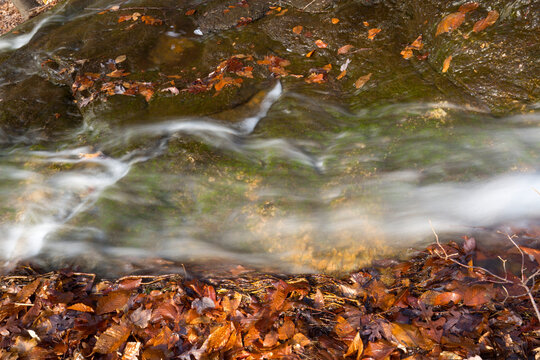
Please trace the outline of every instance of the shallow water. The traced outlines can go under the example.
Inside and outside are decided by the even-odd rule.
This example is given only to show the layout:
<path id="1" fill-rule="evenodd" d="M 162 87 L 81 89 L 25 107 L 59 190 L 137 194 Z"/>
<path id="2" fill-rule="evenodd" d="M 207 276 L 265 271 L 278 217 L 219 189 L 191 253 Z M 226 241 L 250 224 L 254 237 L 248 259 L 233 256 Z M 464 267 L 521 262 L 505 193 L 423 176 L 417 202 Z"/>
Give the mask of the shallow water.
<path id="1" fill-rule="evenodd" d="M 285 86 L 278 79 L 261 87 L 262 100 L 256 102 L 256 109 L 222 112 L 206 116 L 147 116 L 137 121 L 103 121 L 99 115 L 84 116 L 81 124 L 56 133 L 53 140 L 30 134 L 0 136 L 0 232 L 0 257 L 8 267 L 22 258 L 37 257 L 61 264 L 74 261 L 84 268 L 99 268 L 112 259 L 117 263 L 157 257 L 190 262 L 213 261 L 267 267 L 284 271 L 346 271 L 365 264 L 375 258 L 407 255 L 410 248 L 421 247 L 433 241 L 432 226 L 442 236 L 469 235 L 503 226 L 528 226 L 539 221 L 540 197 L 533 189 L 540 189 L 539 159 L 540 149 L 540 114 L 533 104 L 520 114 L 494 115 L 480 107 L 467 106 L 449 101 L 386 101 L 357 105 L 326 90 L 314 91 L 312 87 Z M 0 51 L 13 51 L 28 44 L 53 17 L 45 17 L 25 34 L 0 40 Z M 27 74 L 40 71 L 36 63 L 17 70 Z M 3 84 L 8 84 L 13 73 L 2 76 Z"/>

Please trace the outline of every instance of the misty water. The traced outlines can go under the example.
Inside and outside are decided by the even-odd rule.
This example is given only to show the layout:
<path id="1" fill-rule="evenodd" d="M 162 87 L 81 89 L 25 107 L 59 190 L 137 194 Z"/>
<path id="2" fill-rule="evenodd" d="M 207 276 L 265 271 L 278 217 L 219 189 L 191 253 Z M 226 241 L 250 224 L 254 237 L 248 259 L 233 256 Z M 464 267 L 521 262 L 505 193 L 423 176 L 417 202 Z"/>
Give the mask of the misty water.
<path id="1" fill-rule="evenodd" d="M 42 135 L 39 127 L 15 133 L 0 131 L 0 256 L 6 269 L 22 259 L 40 259 L 56 266 L 74 264 L 83 268 L 128 273 L 148 259 L 161 258 L 188 263 L 239 264 L 287 271 L 347 271 L 381 258 L 406 256 L 434 241 L 430 222 L 441 238 L 456 239 L 463 235 L 475 235 L 485 245 L 497 240 L 496 230 L 537 226 L 540 212 L 539 186 L 540 114 L 535 102 L 518 111 L 495 112 L 462 98 L 419 96 L 364 102 L 362 91 L 352 91 L 345 97 L 334 89 L 276 79 L 258 85 L 253 99 L 230 109 L 200 115 L 144 114 L 85 112 L 76 125 L 63 127 L 51 136 Z M 4 62 L 0 85 L 6 88 L 41 71 L 43 57 L 55 57 L 55 52 L 37 50 L 46 34 L 90 12 L 67 15 L 60 13 L 38 18 L 24 33 L 0 38 L 0 57 Z M 28 61 L 24 66 L 12 57 L 21 48 Z"/>

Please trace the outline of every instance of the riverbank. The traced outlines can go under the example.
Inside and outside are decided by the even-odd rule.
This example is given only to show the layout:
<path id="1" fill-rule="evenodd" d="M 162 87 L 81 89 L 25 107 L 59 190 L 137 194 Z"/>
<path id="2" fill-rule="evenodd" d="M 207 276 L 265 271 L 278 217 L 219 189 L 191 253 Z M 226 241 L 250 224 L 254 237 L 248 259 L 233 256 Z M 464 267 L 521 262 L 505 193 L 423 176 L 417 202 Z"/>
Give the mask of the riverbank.
<path id="1" fill-rule="evenodd" d="M 540 300 L 538 273 L 539 251 L 525 246 L 512 246 L 496 253 L 477 250 L 474 239 L 468 237 L 463 244 L 434 244 L 405 262 L 385 261 L 343 277 L 312 274 L 306 275 L 288 275 L 263 273 L 239 267 L 214 275 L 196 276 L 188 269 L 182 274 L 151 276 L 128 276 L 114 280 L 97 279 L 95 275 L 65 270 L 39 274 L 27 266 L 20 266 L 13 275 L 0 278 L 0 354 L 3 359 L 31 358 L 149 359 L 179 358 L 184 359 L 335 359 L 342 358 L 365 359 L 449 359 L 532 358 L 540 354 L 539 325 L 536 305 Z"/>
<path id="2" fill-rule="evenodd" d="M 10 0 L 0 0 L 0 36 L 10 31 L 25 21 L 17 9 Z M 51 0 L 53 1 L 48 1 L 42 6 L 34 9 L 31 15 L 33 17 L 38 15 L 48 10 L 57 4 L 59 0 Z"/>

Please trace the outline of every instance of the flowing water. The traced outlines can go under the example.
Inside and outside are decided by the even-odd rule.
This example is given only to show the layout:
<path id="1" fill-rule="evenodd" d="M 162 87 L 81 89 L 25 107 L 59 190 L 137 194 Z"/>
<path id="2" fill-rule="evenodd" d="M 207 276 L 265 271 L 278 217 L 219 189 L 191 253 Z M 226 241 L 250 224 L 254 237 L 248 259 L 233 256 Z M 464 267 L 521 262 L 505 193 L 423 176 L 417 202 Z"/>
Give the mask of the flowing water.
<path id="1" fill-rule="evenodd" d="M 6 266 L 29 257 L 46 258 L 58 264 L 73 262 L 87 268 L 99 268 L 113 262 L 115 272 L 130 272 L 129 263 L 155 258 L 192 262 L 229 263 L 267 267 L 284 271 L 347 271 L 376 258 L 407 255 L 410 248 L 419 248 L 433 241 L 431 224 L 441 236 L 469 235 L 503 226 L 529 226 L 537 224 L 540 212 L 540 197 L 533 189 L 540 189 L 540 116 L 537 105 L 529 105 L 526 111 L 495 115 L 481 107 L 423 98 L 355 104 L 355 96 L 344 100 L 330 90 L 314 90 L 314 86 L 288 86 L 278 79 L 259 87 L 256 100 L 233 109 L 206 115 L 158 116 L 146 115 L 135 121 L 103 121 L 100 114 L 83 115 L 81 123 L 56 131 L 52 140 L 30 130 L 17 135 L 0 133 L 0 256 Z M 0 40 L 0 50 L 8 54 L 26 45 L 58 16 L 43 17 L 26 33 Z M 2 87 L 12 83 L 15 72 L 37 73 L 41 58 L 36 56 L 33 67 L 18 67 L 4 72 Z"/>

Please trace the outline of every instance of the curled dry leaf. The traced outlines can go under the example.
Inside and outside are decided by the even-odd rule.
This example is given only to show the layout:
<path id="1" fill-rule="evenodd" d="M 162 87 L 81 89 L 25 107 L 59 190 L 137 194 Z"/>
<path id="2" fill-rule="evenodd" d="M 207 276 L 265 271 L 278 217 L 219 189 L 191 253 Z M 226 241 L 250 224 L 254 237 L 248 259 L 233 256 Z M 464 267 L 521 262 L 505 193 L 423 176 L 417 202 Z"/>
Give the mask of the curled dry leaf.
<path id="1" fill-rule="evenodd" d="M 378 28 L 373 28 L 368 30 L 368 38 L 369 40 L 373 40 L 377 34 L 382 30 Z"/>
<path id="2" fill-rule="evenodd" d="M 443 18 L 437 27 L 436 36 L 447 32 L 451 32 L 456 29 L 462 24 L 465 19 L 465 13 L 459 12 L 454 13 L 450 14 Z"/>
<path id="3" fill-rule="evenodd" d="M 137 360 L 139 359 L 139 355 L 140 349 L 142 344 L 141 343 L 137 341 L 138 342 L 127 342 L 124 351 L 122 358 L 122 360 Z"/>
<path id="4" fill-rule="evenodd" d="M 474 24 L 473 28 L 473 32 L 479 32 L 492 25 L 498 20 L 499 16 L 499 15 L 498 11 L 494 10 L 490 11 L 489 11 L 485 19 L 480 20 Z"/>
<path id="5" fill-rule="evenodd" d="M 359 77 L 356 81 L 354 85 L 357 89 L 359 89 L 361 88 L 370 80 L 372 73 L 369 73 L 369 74 Z"/>
<path id="6" fill-rule="evenodd" d="M 449 68 L 452 58 L 452 56 L 450 55 L 444 60 L 442 69 L 442 73 L 446 73 Z"/>

